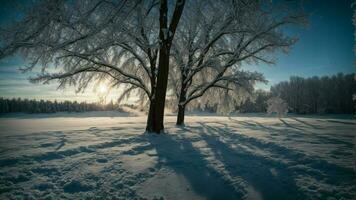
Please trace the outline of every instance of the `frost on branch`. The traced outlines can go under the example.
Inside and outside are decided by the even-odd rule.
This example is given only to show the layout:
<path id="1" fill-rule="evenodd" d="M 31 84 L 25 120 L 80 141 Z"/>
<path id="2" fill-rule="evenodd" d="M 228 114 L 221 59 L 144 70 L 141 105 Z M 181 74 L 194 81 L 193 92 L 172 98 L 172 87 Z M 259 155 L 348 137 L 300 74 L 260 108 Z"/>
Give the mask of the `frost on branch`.
<path id="1" fill-rule="evenodd" d="M 296 42 L 295 38 L 284 34 L 281 28 L 286 25 L 299 25 L 303 23 L 304 17 L 299 11 L 278 12 L 285 14 L 277 17 L 271 14 L 274 6 L 269 7 L 259 1 L 228 1 L 196 0 L 188 2 L 176 34 L 172 48 L 172 58 L 170 72 L 170 85 L 172 99 L 176 98 L 180 105 L 188 109 L 195 108 L 207 109 L 225 114 L 234 110 L 237 105 L 241 104 L 253 89 L 254 84 L 258 82 L 266 82 L 262 74 L 247 71 L 246 65 L 264 63 L 271 64 L 275 62 L 275 52 L 284 52 Z"/>
<path id="2" fill-rule="evenodd" d="M 158 43 L 158 28 L 157 13 L 158 7 L 155 1 L 144 1 L 134 0 L 130 1 L 120 0 L 114 1 L 90 0 L 80 0 L 76 1 L 36 1 L 31 7 L 24 9 L 22 18 L 7 26 L 0 29 L 0 59 L 19 53 L 30 63 L 21 70 L 30 71 L 34 69 L 40 73 L 30 78 L 33 82 L 46 83 L 50 81 L 58 81 L 59 87 L 72 86 L 76 87 L 78 92 L 82 91 L 93 82 L 107 80 L 110 84 L 109 88 L 123 88 L 122 96 L 118 99 L 122 99 L 132 94 L 139 96 L 141 101 L 148 101 L 151 97 L 154 89 L 150 80 L 155 80 L 155 74 Z"/>
<path id="3" fill-rule="evenodd" d="M 288 112 L 288 104 L 282 99 L 278 97 L 271 97 L 267 102 L 268 107 L 267 109 L 267 113 L 270 114 L 275 113 L 280 117 Z"/>

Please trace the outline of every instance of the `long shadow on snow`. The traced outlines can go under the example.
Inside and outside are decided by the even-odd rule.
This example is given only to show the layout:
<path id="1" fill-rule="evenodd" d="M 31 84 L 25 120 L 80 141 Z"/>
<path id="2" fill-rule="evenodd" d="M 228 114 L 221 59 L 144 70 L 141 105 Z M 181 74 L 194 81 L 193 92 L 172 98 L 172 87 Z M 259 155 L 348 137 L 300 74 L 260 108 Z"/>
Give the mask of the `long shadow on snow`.
<path id="1" fill-rule="evenodd" d="M 244 180 L 256 191 L 257 191 L 264 200 L 285 199 L 306 199 L 304 194 L 298 191 L 298 187 L 295 182 L 291 171 L 289 171 L 279 163 L 264 157 L 249 152 L 242 148 L 239 143 L 245 145 L 251 142 L 245 138 L 232 137 L 232 134 L 228 134 L 224 130 L 201 123 L 201 127 L 195 127 L 200 133 L 202 138 L 214 152 L 216 156 L 224 165 L 232 177 L 237 177 L 236 176 L 240 177 Z M 234 148 L 230 147 L 228 143 L 219 139 L 220 137 L 224 140 L 228 139 L 236 142 Z M 278 173 L 273 173 L 276 169 Z"/>
<path id="2" fill-rule="evenodd" d="M 328 122 L 337 123 L 347 125 L 356 125 L 356 123 L 352 122 L 343 121 L 333 120 L 328 120 L 322 121 L 324 120 L 319 120 L 317 121 L 326 122 L 324 121 Z"/>
<path id="3" fill-rule="evenodd" d="M 5 166 L 16 164 L 19 161 L 44 161 L 56 159 L 62 159 L 66 157 L 81 153 L 91 153 L 96 151 L 97 149 L 108 148 L 129 143 L 148 142 L 148 145 L 135 147 L 130 155 L 138 154 L 150 149 L 156 149 L 158 160 L 158 167 L 168 167 L 172 169 L 177 173 L 183 175 L 190 183 L 194 191 L 208 199 L 240 199 L 244 194 L 240 191 L 236 191 L 231 182 L 223 179 L 221 174 L 213 168 L 209 167 L 209 163 L 198 149 L 192 145 L 192 142 L 201 140 L 205 141 L 214 153 L 216 158 L 223 163 L 225 168 L 231 176 L 240 176 L 261 193 L 264 199 L 304 199 L 302 193 L 297 193 L 298 189 L 294 181 L 296 174 L 300 174 L 313 177 L 318 180 L 322 178 L 328 181 L 339 183 L 344 182 L 349 183 L 355 180 L 352 170 L 346 169 L 329 163 L 325 161 L 309 157 L 303 154 L 273 143 L 267 143 L 254 138 L 249 137 L 238 134 L 232 134 L 234 130 L 229 129 L 227 125 L 223 128 L 212 127 L 201 123 L 201 127 L 191 127 L 189 128 L 197 130 L 201 137 L 190 139 L 184 138 L 180 138 L 188 129 L 181 129 L 177 131 L 177 135 L 142 135 L 121 139 L 113 140 L 109 142 L 70 149 L 62 151 L 50 152 L 42 154 L 11 159 L 0 160 L 0 165 Z M 282 163 L 253 154 L 241 148 L 235 149 L 231 148 L 224 142 L 220 140 L 217 136 L 222 136 L 227 139 L 252 147 L 271 152 L 276 155 L 293 161 L 288 164 Z M 306 165 L 314 170 L 310 170 L 299 169 L 289 168 L 299 164 Z M 277 176 L 270 171 L 274 168 L 278 171 Z"/>
<path id="4" fill-rule="evenodd" d="M 316 129 L 323 129 L 321 127 L 317 126 L 302 120 L 294 117 L 292 117 L 290 118 L 302 124 L 310 127 Z"/>
<path id="5" fill-rule="evenodd" d="M 254 130 L 261 130 L 261 128 L 266 130 L 273 134 L 277 133 L 280 135 L 287 135 L 294 138 L 302 138 L 302 137 L 314 139 L 315 138 L 319 141 L 324 144 L 341 144 L 346 146 L 349 148 L 353 148 L 352 138 L 349 138 L 352 140 L 342 140 L 328 137 L 327 134 L 322 135 L 318 134 L 312 133 L 308 131 L 291 125 L 284 121 L 284 125 L 285 125 L 290 129 L 277 129 L 272 127 L 266 126 L 258 122 L 253 122 L 241 121 L 231 118 L 229 118 L 230 120 L 247 128 Z M 304 133 L 309 132 L 309 134 Z"/>
<path id="6" fill-rule="evenodd" d="M 239 134 L 233 134 L 234 130 L 229 129 L 225 123 L 225 128 L 220 128 L 209 126 L 203 123 L 199 123 L 201 127 L 187 127 L 177 131 L 177 134 L 181 135 L 188 131 L 193 131 L 199 134 L 199 138 L 180 138 L 176 135 L 170 135 L 152 136 L 147 138 L 150 144 L 149 146 L 143 146 L 135 148 L 134 152 L 139 154 L 150 149 L 156 149 L 160 167 L 168 167 L 187 179 L 195 192 L 209 199 L 240 199 L 250 189 L 238 184 L 239 188 L 233 187 L 234 180 L 226 180 L 223 173 L 209 167 L 209 163 L 201 152 L 191 144 L 192 142 L 199 141 L 205 141 L 210 149 L 213 151 L 214 157 L 222 163 L 224 169 L 233 179 L 240 177 L 260 193 L 263 199 L 306 199 L 306 197 L 296 184 L 295 180 L 299 175 L 306 176 L 310 176 L 318 180 L 322 179 L 334 184 L 343 184 L 348 185 L 355 180 L 352 170 L 346 169 L 319 159 L 312 158 L 300 152 L 295 151 L 271 142 L 266 142 Z M 240 147 L 241 144 L 253 149 L 270 152 L 280 160 L 274 160 L 254 154 Z M 226 139 L 237 143 L 237 148 L 232 148 L 226 143 Z M 308 168 L 298 168 L 297 165 L 304 165 Z M 280 159 L 285 160 L 289 162 L 281 162 Z M 220 140 L 221 136 L 224 141 Z"/>
<path id="7" fill-rule="evenodd" d="M 295 182 L 299 175 L 313 177 L 316 181 L 321 179 L 333 184 L 343 184 L 348 185 L 355 182 L 355 177 L 352 170 L 335 165 L 321 159 L 309 157 L 305 154 L 279 145 L 272 142 L 266 142 L 255 138 L 237 134 L 225 124 L 224 128 L 214 127 L 200 123 L 201 127 L 185 127 L 178 131 L 176 135 L 169 135 L 153 136 L 147 138 L 151 145 L 135 149 L 136 153 L 141 153 L 146 150 L 151 149 L 156 149 L 160 167 L 164 166 L 172 169 L 177 173 L 183 175 L 191 184 L 193 190 L 209 199 L 231 199 L 242 198 L 248 188 L 241 188 L 235 189 L 233 186 L 233 180 L 223 180 L 223 174 L 215 169 L 208 167 L 209 163 L 198 149 L 192 145 L 192 142 L 199 141 L 205 141 L 213 152 L 216 159 L 223 163 L 224 168 L 231 177 L 240 177 L 247 182 L 262 195 L 263 199 L 306 199 L 305 195 L 299 189 Z M 254 154 L 240 147 L 232 148 L 229 144 L 219 139 L 220 136 L 232 142 L 246 146 L 253 150 L 256 149 L 272 153 L 278 160 L 268 158 Z M 290 130 L 284 130 L 276 129 L 262 125 L 245 122 L 243 126 L 254 127 L 259 130 L 263 128 L 276 132 L 283 133 Z M 198 138 L 180 138 L 176 136 L 181 135 L 188 131 L 192 131 L 196 132 L 201 136 Z M 306 168 L 297 167 L 301 165 L 308 167 Z M 293 133 L 298 134 L 298 130 Z M 288 162 L 281 162 L 283 160 Z"/>
<path id="8" fill-rule="evenodd" d="M 239 191 L 236 191 L 227 180 L 222 179 L 221 175 L 215 170 L 209 167 L 209 163 L 204 158 L 200 151 L 192 146 L 192 141 L 185 138 L 178 138 L 178 134 L 184 134 L 185 130 L 181 129 L 177 133 L 177 135 L 151 135 L 147 137 L 151 147 L 146 146 L 134 148 L 134 152 L 139 154 L 149 149 L 156 149 L 158 160 L 157 168 L 165 167 L 174 170 L 174 172 L 185 177 L 190 184 L 193 190 L 198 194 L 210 200 L 221 199 L 241 199 L 243 194 Z"/>
<path id="9" fill-rule="evenodd" d="M 229 129 L 227 125 L 223 128 L 212 127 L 202 124 L 202 125 L 218 133 L 226 138 L 229 138 L 233 141 L 237 141 L 254 149 L 256 147 L 264 151 L 268 151 L 283 159 L 289 160 L 288 164 L 274 161 L 268 161 L 274 163 L 275 167 L 279 167 L 285 175 L 293 178 L 292 174 L 296 174 L 306 176 L 311 176 L 318 180 L 322 179 L 329 183 L 336 184 L 345 185 L 347 186 L 356 182 L 356 176 L 353 171 L 353 170 L 339 166 L 317 158 L 308 156 L 302 153 L 295 150 L 289 149 L 271 142 L 265 142 L 252 137 L 244 136 L 240 134 L 233 134 L 234 130 Z M 297 165 L 303 165 L 309 168 L 298 168 Z"/>
<path id="10" fill-rule="evenodd" d="M 279 120 L 287 127 L 299 130 L 300 131 L 304 131 L 304 130 L 296 126 L 294 126 L 290 124 L 286 121 L 280 118 Z"/>

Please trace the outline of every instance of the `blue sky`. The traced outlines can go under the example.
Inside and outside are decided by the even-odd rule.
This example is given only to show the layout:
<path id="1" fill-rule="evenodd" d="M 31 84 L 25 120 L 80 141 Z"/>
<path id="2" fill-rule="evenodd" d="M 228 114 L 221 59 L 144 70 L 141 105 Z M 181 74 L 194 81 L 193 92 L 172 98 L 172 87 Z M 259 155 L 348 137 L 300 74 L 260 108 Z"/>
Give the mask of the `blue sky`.
<path id="1" fill-rule="evenodd" d="M 269 86 L 283 80 L 288 80 L 290 76 L 295 75 L 304 77 L 330 75 L 341 72 L 346 73 L 351 73 L 356 72 L 356 68 L 354 64 L 356 60 L 353 50 L 354 40 L 354 28 L 352 24 L 352 15 L 351 0 L 305 0 L 304 5 L 306 12 L 310 14 L 308 27 L 302 28 L 291 28 L 287 30 L 287 34 L 295 35 L 300 39 L 292 48 L 288 54 L 281 54 L 277 56 L 277 64 L 272 66 L 264 65 L 255 66 L 254 69 L 263 72 L 265 76 L 270 82 L 266 85 L 259 85 L 263 88 L 269 88 Z"/>
<path id="2" fill-rule="evenodd" d="M 313 76 L 332 75 L 340 72 L 347 73 L 351 73 L 356 72 L 356 68 L 353 63 L 356 61 L 353 50 L 354 40 L 354 28 L 352 24 L 352 10 L 351 6 L 352 0 L 304 0 L 304 5 L 306 12 L 310 14 L 308 27 L 302 28 L 288 28 L 285 33 L 298 36 L 299 40 L 293 47 L 288 54 L 277 54 L 277 64 L 271 66 L 262 64 L 257 66 L 250 66 L 251 69 L 262 72 L 269 81 L 267 85 L 258 84 L 259 88 L 267 89 L 274 84 L 284 80 L 288 80 L 290 76 L 299 76 L 308 77 Z M 56 99 L 60 100 L 69 99 L 81 101 L 94 101 L 98 100 L 96 92 L 90 89 L 86 92 L 81 94 L 75 94 L 74 89 L 70 88 L 63 90 L 56 90 L 58 84 L 54 83 L 48 85 L 32 84 L 28 82 L 27 78 L 36 72 L 23 74 L 18 71 L 18 68 L 24 66 L 26 61 L 19 57 L 12 57 L 0 61 L 0 96 L 7 97 L 41 98 L 46 99 Z M 9 1 L 2 1 L 0 8 L 0 23 L 6 22 L 11 18 L 16 17 L 11 11 L 14 4 Z M 111 98 L 115 98 L 118 94 L 111 94 Z"/>

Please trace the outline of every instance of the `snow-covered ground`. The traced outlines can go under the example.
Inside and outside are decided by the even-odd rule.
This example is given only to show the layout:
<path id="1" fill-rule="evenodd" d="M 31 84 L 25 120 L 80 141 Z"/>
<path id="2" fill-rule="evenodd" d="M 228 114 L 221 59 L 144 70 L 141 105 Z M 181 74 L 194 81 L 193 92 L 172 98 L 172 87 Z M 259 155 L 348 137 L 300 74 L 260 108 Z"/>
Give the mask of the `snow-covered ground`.
<path id="1" fill-rule="evenodd" d="M 214 116 L 191 116 L 186 119 L 186 127 L 178 127 L 174 126 L 175 116 L 168 116 L 165 123 L 167 135 L 143 134 L 146 120 L 144 116 L 130 117 L 130 115 L 90 116 L 82 117 L 60 115 L 56 117 L 40 117 L 34 115 L 0 117 L 0 199 L 180 199 L 289 199 L 356 199 L 356 174 L 353 170 L 354 139 L 356 135 L 356 121 L 352 119 L 344 119 L 329 117 L 302 117 L 294 116 L 283 118 L 248 116 L 222 117 Z"/>

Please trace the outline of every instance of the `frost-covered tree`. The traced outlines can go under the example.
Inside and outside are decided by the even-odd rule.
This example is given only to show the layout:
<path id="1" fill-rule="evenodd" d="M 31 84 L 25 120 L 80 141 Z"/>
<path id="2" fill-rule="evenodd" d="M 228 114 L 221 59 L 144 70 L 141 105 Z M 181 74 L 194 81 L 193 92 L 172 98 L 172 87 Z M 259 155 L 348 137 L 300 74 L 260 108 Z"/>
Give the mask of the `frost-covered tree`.
<path id="1" fill-rule="evenodd" d="M 279 97 L 271 97 L 267 102 L 268 107 L 267 108 L 267 113 L 270 114 L 276 113 L 279 117 L 280 117 L 288 112 L 288 105 L 284 100 Z"/>
<path id="2" fill-rule="evenodd" d="M 157 76 L 156 91 L 154 95 L 154 104 L 151 104 L 152 110 L 155 112 L 151 112 L 151 107 L 149 111 L 153 114 L 151 118 L 149 114 L 149 119 L 153 119 L 153 123 L 148 123 L 147 130 L 152 131 L 159 133 L 165 129 L 163 124 L 164 120 L 164 114 L 166 94 L 167 89 L 169 72 L 170 54 L 171 49 L 174 36 L 184 8 L 185 0 L 177 0 L 177 1 L 171 18 L 169 22 L 168 4 L 167 0 L 160 0 L 159 19 L 159 56 L 158 69 Z"/>
<path id="3" fill-rule="evenodd" d="M 253 94 L 253 90 L 254 82 L 253 80 L 245 80 L 241 79 L 244 85 L 238 85 L 231 83 L 226 82 L 229 88 L 229 89 L 215 87 L 211 88 L 205 92 L 202 96 L 193 100 L 186 105 L 186 110 L 192 110 L 197 109 L 213 111 L 214 112 L 225 115 L 230 113 L 236 109 L 237 105 L 239 105 L 246 101 L 248 98 L 252 98 Z M 177 107 L 177 104 L 174 105 Z M 181 117 L 184 119 L 184 116 Z"/>
<path id="4" fill-rule="evenodd" d="M 155 99 L 159 99 L 160 106 L 165 95 L 165 77 L 168 72 L 168 61 L 169 51 L 175 30 L 184 6 L 184 0 L 177 0 L 172 13 L 168 11 L 168 5 L 173 5 L 164 0 L 159 1 L 155 0 L 93 0 L 61 1 L 40 0 L 35 1 L 20 14 L 18 19 L 0 30 L 0 59 L 19 53 L 31 62 L 23 71 L 28 71 L 40 65 L 41 71 L 36 77 L 30 78 L 34 82 L 48 83 L 53 80 L 58 80 L 60 89 L 70 84 L 76 86 L 78 91 L 82 91 L 94 81 L 110 80 L 111 87 L 124 87 L 122 97 L 135 93 L 141 100 L 151 103 L 146 127 L 149 131 L 153 130 L 155 121 L 163 121 L 163 112 L 154 110 L 162 107 L 155 105 Z M 156 93 L 156 87 L 159 87 L 160 92 Z M 163 124 L 156 127 L 163 128 Z"/>
<path id="5" fill-rule="evenodd" d="M 201 0 L 189 1 L 176 36 L 172 51 L 172 58 L 175 67 L 171 71 L 171 76 L 172 93 L 178 101 L 178 111 L 177 124 L 180 125 L 184 123 L 184 112 L 187 105 L 191 102 L 209 93 L 206 99 L 210 101 L 214 100 L 222 105 L 229 106 L 229 100 L 233 102 L 242 96 L 241 90 L 248 91 L 255 82 L 260 81 L 264 81 L 262 74 L 255 72 L 250 72 L 242 70 L 242 66 L 247 63 L 249 64 L 261 62 L 273 64 L 274 60 L 271 53 L 277 50 L 281 50 L 286 51 L 296 40 L 283 34 L 282 27 L 289 24 L 298 24 L 304 22 L 304 17 L 299 13 L 292 12 L 287 10 L 274 10 L 277 6 L 269 1 L 248 1 L 226 0 L 219 1 Z"/>

